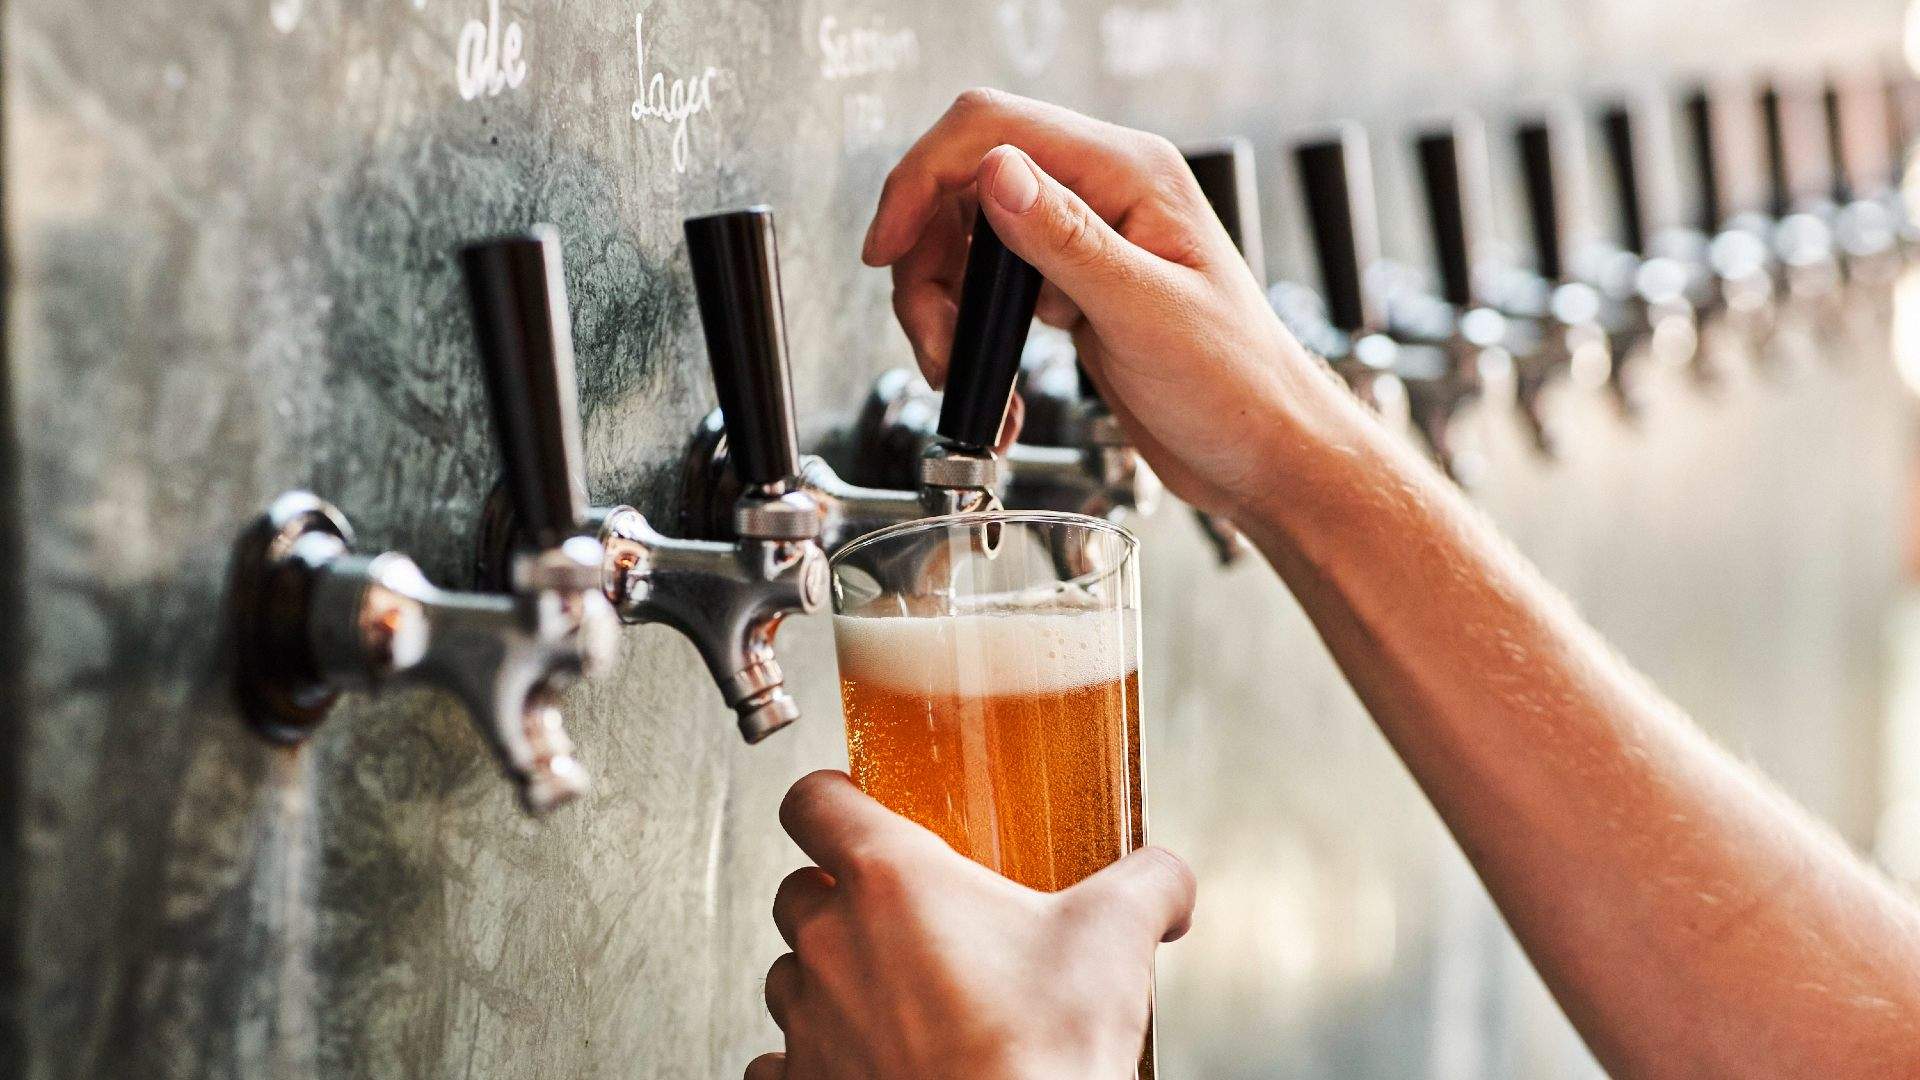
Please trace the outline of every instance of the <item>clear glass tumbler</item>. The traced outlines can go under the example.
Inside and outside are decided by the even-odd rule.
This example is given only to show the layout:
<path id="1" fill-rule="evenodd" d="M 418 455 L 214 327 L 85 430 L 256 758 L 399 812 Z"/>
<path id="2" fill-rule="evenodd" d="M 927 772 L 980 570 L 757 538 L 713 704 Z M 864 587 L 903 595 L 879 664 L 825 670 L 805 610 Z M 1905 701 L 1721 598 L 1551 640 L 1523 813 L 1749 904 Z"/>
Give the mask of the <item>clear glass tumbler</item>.
<path id="1" fill-rule="evenodd" d="M 1067 888 L 1143 844 L 1146 803 L 1142 786 L 1137 541 L 1124 529 L 1097 518 L 1050 512 L 993 512 L 922 519 L 868 534 L 833 557 L 834 623 L 852 778 L 879 802 L 939 834 L 956 850 L 1026 886 L 1049 891 Z M 1140 1076 L 1153 1076 L 1151 1028 Z"/>

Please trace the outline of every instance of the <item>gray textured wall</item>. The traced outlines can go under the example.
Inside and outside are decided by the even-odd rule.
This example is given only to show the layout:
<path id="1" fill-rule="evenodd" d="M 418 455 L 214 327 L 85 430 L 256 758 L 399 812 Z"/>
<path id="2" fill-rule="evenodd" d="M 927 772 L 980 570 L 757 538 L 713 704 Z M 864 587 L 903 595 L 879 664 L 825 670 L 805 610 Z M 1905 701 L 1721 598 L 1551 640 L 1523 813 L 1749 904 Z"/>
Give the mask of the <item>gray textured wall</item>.
<path id="1" fill-rule="evenodd" d="M 765 913 L 775 881 L 798 860 L 773 823 L 779 793 L 807 768 L 844 763 L 826 627 L 793 624 L 782 639 L 809 721 L 758 749 L 743 748 L 687 645 L 664 629 L 630 630 L 614 674 L 571 697 L 573 732 L 600 786 L 544 827 L 522 820 L 458 711 L 426 692 L 348 703 L 306 751 L 271 750 L 243 731 L 228 701 L 218 603 L 230 540 L 279 489 L 308 485 L 346 508 L 367 544 L 411 551 L 438 580 L 458 583 L 494 461 L 449 250 L 462 239 L 549 219 L 565 232 L 593 493 L 663 514 L 681 440 L 710 403 L 678 233 L 683 215 L 758 200 L 778 207 L 802 424 L 810 440 L 843 421 L 875 373 L 905 356 L 881 274 L 857 266 L 859 233 L 892 156 L 965 85 L 995 83 L 1185 137 L 1248 133 L 1277 182 L 1280 134 L 1299 122 L 1346 113 L 1377 122 L 1671 70 L 1866 57 L 1898 40 L 1894 0 L 1701 2 L 1486 0 L 1111 5 L 1075 0 L 503 3 L 498 22 L 521 28 L 524 69 L 460 53 L 491 0 L 217 0 L 126 5 L 7 0 L 4 11 L 5 247 L 10 257 L 0 486 L 13 470 L 3 573 L 26 607 L 0 634 L 0 750 L 10 777 L 0 816 L 14 850 L 0 874 L 10 991 L 0 1073 L 30 1076 L 731 1076 L 777 1036 L 759 1004 L 759 976 L 780 948 Z M 1294 605 L 1261 567 L 1215 573 L 1182 513 L 1147 522 L 1150 766 L 1156 837 L 1188 854 L 1205 881 L 1199 929 L 1162 964 L 1166 1076 L 1566 1076 L 1588 1067 L 1425 806 L 1350 699 Z M 1492 422 L 1487 505 L 1623 647 L 1713 728 L 1859 841 L 1872 820 L 1877 635 L 1895 575 L 1907 408 L 1872 328 L 1786 379 L 1709 403 L 1674 389 L 1637 434 L 1593 401 L 1568 402 L 1572 460 L 1545 470 Z M 636 117 L 635 16 L 644 16 L 646 74 L 710 82 L 712 106 L 676 124 Z M 849 71 L 821 37 L 880 29 L 892 70 Z M 1416 223 L 1387 154 L 1388 241 L 1411 256 Z M 1276 265 L 1297 268 L 1284 183 L 1266 190 Z"/>

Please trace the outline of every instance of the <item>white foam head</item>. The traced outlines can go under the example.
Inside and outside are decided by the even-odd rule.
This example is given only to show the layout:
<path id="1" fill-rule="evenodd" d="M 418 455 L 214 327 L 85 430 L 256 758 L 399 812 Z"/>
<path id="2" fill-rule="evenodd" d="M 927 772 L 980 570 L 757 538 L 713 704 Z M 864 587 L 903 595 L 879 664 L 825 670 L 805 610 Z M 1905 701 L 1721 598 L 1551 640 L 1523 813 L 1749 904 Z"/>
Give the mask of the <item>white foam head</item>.
<path id="1" fill-rule="evenodd" d="M 879 617 L 836 615 L 834 624 L 841 677 L 905 692 L 942 696 L 988 691 L 1011 695 L 1050 693 L 1122 679 L 1137 666 L 1134 613 L 1104 610 L 1008 614 L 977 614 L 930 617 Z"/>

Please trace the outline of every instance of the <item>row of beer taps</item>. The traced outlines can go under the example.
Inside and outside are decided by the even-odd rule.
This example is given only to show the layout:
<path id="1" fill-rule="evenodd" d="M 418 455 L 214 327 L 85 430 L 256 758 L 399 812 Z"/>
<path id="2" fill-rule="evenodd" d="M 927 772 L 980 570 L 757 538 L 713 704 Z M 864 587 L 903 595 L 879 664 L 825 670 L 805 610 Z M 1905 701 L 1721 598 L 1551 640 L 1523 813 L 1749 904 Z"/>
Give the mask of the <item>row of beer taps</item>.
<path id="1" fill-rule="evenodd" d="M 681 474 L 678 521 L 654 524 L 630 506 L 588 505 L 560 237 L 550 226 L 467 246 L 460 258 L 504 476 L 481 512 L 474 590 L 435 588 L 404 554 L 358 555 L 346 516 L 318 496 L 297 490 L 278 497 L 237 543 L 230 592 L 239 702 L 262 735 L 291 744 L 311 735 L 341 693 L 409 682 L 438 686 L 458 698 L 532 813 L 543 814 L 584 793 L 588 782 L 562 720 L 558 695 L 569 681 L 608 663 L 619 625 L 662 623 L 690 639 L 750 744 L 799 718 L 773 646 L 782 619 L 829 606 L 828 557 L 855 537 L 898 522 L 1011 506 L 1118 516 L 1152 511 L 1159 486 L 1058 335 L 1030 335 L 1041 279 L 979 220 L 969 254 L 944 395 L 903 369 L 882 376 L 852 425 L 814 456 L 799 453 L 773 215 L 761 206 L 687 220 L 685 239 L 718 407 L 694 432 Z M 1513 131 L 1535 255 L 1531 268 L 1494 259 L 1487 237 L 1492 169 L 1484 126 L 1467 116 L 1415 133 L 1415 156 L 1431 224 L 1437 286 L 1380 258 L 1366 133 L 1353 123 L 1320 130 L 1292 147 L 1321 280 L 1318 291 L 1280 282 L 1269 292 L 1279 313 L 1372 407 L 1420 432 L 1441 464 L 1462 475 L 1449 427 L 1465 406 L 1510 397 L 1546 454 L 1555 446 L 1539 397 L 1556 381 L 1611 387 L 1628 416 L 1635 407 L 1633 365 L 1679 356 L 1711 372 L 1703 337 L 1728 334 L 1759 346 L 1794 309 L 1826 310 L 1851 285 L 1886 282 L 1917 241 L 1899 192 L 1915 110 L 1909 80 L 1837 81 L 1804 95 L 1797 84 L 1699 86 L 1680 104 L 1701 185 L 1699 213 L 1685 221 L 1659 148 L 1666 105 L 1651 96 L 1614 100 L 1594 115 L 1559 105 L 1521 119 Z M 1228 232 L 1264 281 L 1252 147 L 1235 138 L 1190 148 L 1187 161 Z M 1605 242 L 1588 226 L 1585 151 L 1589 119 L 1597 119 L 1619 201 L 1619 237 Z M 1224 563 L 1244 549 L 1230 520 L 1197 516 Z M 1017 443 L 998 449 L 1015 392 L 1027 415 Z"/>

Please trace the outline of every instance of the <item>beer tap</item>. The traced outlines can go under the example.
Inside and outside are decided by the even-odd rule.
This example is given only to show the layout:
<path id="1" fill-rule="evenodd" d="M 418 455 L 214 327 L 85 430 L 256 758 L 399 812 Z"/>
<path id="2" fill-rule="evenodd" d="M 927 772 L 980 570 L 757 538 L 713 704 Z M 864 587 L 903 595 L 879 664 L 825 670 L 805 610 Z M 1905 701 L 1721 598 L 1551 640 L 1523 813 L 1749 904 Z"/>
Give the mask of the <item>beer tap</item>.
<path id="1" fill-rule="evenodd" d="M 461 254 L 509 497 L 526 527 L 529 544 L 506 565 L 504 594 L 455 592 L 432 586 L 412 559 L 398 553 L 356 555 L 352 531 L 340 511 L 310 493 L 281 495 L 241 540 L 235 565 L 232 608 L 242 708 L 261 732 L 281 743 L 302 741 L 324 719 L 340 691 L 409 683 L 437 686 L 456 695 L 516 786 L 527 811 L 542 815 L 584 792 L 588 783 L 564 727 L 557 696 L 568 681 L 599 666 L 610 652 L 614 614 L 597 587 L 605 553 L 599 543 L 579 535 L 585 515 L 572 351 L 556 240 L 549 230 L 474 245 Z"/>
<path id="2" fill-rule="evenodd" d="M 907 373 L 890 374 L 870 402 L 857 431 L 852 458 L 878 481 L 871 486 L 847 481 L 823 458 L 811 456 L 798 460 L 798 489 L 811 501 L 820 545 L 829 554 L 867 532 L 921 517 L 999 507 L 1006 484 L 1004 462 L 994 447 L 1011 401 L 1020 358 L 1038 296 L 1040 275 L 1006 248 L 982 216 L 976 226 L 964 274 L 946 392 L 939 401 L 911 392 Z M 737 448 L 722 393 L 723 412 L 709 417 L 696 434 L 683 483 L 683 522 L 691 535 L 723 540 L 738 534 L 737 518 L 723 511 L 739 486 Z M 770 212 L 762 208 L 720 217 L 752 225 L 766 257 L 735 261 L 731 273 L 695 275 L 711 346 L 715 325 L 724 325 L 731 311 L 755 311 L 758 326 L 779 326 L 780 288 Z M 751 380 L 760 394 L 777 395 L 787 416 L 792 414 L 781 332 L 779 378 L 724 370 L 716 350 L 715 381 Z"/>
<path id="3" fill-rule="evenodd" d="M 1783 78 L 1768 81 L 1759 92 L 1768 185 L 1768 210 L 1773 220 L 1769 235 L 1776 277 L 1775 292 L 1785 302 L 1823 317 L 1833 315 L 1843 272 L 1830 224 L 1833 181 L 1827 138 L 1823 135 L 1820 103 L 1805 85 Z"/>
<path id="4" fill-rule="evenodd" d="M 1900 205 L 1889 184 L 1896 149 L 1888 137 L 1887 98 L 1873 80 L 1837 74 L 1828 80 L 1822 92 L 1832 176 L 1830 225 L 1849 284 L 1885 285 L 1894 277 L 1901 252 Z"/>
<path id="5" fill-rule="evenodd" d="M 749 214 L 693 219 L 686 228 L 710 357 L 734 443 L 739 482 L 729 494 L 732 540 L 720 542 L 667 537 L 630 505 L 593 510 L 589 516 L 605 552 L 593 580 L 625 624 L 664 623 L 693 642 L 748 743 L 756 743 L 800 717 L 773 649 L 774 634 L 787 614 L 814 614 L 825 607 L 829 593 L 826 557 L 817 541 L 820 514 L 811 496 L 797 488 L 798 464 L 786 362 L 784 328 L 776 292 L 721 311 L 708 302 L 711 296 L 770 268 L 773 257 L 771 226 Z M 483 519 L 482 578 L 497 578 L 508 555 L 528 536 L 526 507 L 495 495 Z M 533 298 L 507 292 L 529 284 L 514 278 L 498 287 L 522 305 Z M 550 256 L 558 279 L 557 245 Z"/>
<path id="6" fill-rule="evenodd" d="M 1636 362 L 1687 364 L 1698 352 L 1698 318 L 1688 293 L 1694 277 L 1688 263 L 1663 248 L 1679 221 L 1672 155 L 1664 102 L 1646 95 L 1631 95 L 1605 105 L 1598 118 L 1615 200 L 1616 241 L 1589 245 L 1584 254 L 1588 279 L 1599 289 L 1603 300 L 1602 321 L 1609 328 L 1615 360 L 1611 385 L 1626 417 L 1638 416 L 1641 408 Z"/>
<path id="7" fill-rule="evenodd" d="M 1388 302 L 1380 287 L 1381 265 L 1371 164 L 1364 130 L 1356 123 L 1342 122 L 1295 145 L 1294 151 L 1311 238 L 1322 281 L 1323 314 L 1301 309 L 1297 297 L 1282 297 L 1283 313 L 1303 341 L 1322 355 L 1370 405 L 1412 424 L 1440 464 L 1453 474 L 1456 466 L 1446 428 L 1452 409 L 1459 400 L 1453 364 L 1440 335 L 1422 334 L 1403 341 L 1393 332 Z"/>
<path id="8" fill-rule="evenodd" d="M 1635 415 L 1623 368 L 1630 356 L 1657 347 L 1677 287 L 1653 275 L 1651 283 L 1637 280 L 1638 259 L 1593 236 L 1590 180 L 1584 119 L 1573 106 L 1557 105 L 1519 122 L 1514 132 L 1536 265 L 1534 277 L 1513 277 L 1500 290 L 1502 309 L 1513 315 L 1531 311 L 1547 315 L 1555 325 L 1589 336 L 1596 327 L 1606 346 L 1583 340 L 1564 354 L 1577 383 L 1609 387 L 1624 417 Z"/>
<path id="9" fill-rule="evenodd" d="M 1704 82 L 1690 90 L 1682 104 L 1688 149 L 1697 185 L 1691 227 L 1669 231 L 1665 244 L 1691 268 L 1689 294 L 1699 314 L 1703 341 L 1696 353 L 1695 374 L 1710 384 L 1723 376 L 1717 342 L 1728 342 L 1747 355 L 1761 348 L 1771 334 L 1774 287 L 1769 222 L 1762 209 L 1765 188 L 1757 116 L 1748 106 L 1752 88 L 1725 80 Z"/>
<path id="10" fill-rule="evenodd" d="M 1492 195 L 1491 162 L 1481 121 L 1469 113 L 1416 135 L 1415 150 L 1428 210 L 1441 293 L 1454 326 L 1460 364 L 1471 362 L 1487 387 L 1508 386 L 1537 452 L 1552 457 L 1558 449 L 1544 401 L 1550 386 L 1578 371 L 1590 386 L 1604 382 L 1609 363 L 1606 336 L 1595 320 L 1599 309 L 1598 295 L 1584 283 L 1559 283 L 1487 254 Z"/>

